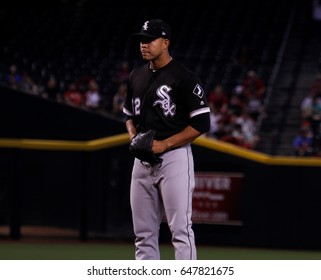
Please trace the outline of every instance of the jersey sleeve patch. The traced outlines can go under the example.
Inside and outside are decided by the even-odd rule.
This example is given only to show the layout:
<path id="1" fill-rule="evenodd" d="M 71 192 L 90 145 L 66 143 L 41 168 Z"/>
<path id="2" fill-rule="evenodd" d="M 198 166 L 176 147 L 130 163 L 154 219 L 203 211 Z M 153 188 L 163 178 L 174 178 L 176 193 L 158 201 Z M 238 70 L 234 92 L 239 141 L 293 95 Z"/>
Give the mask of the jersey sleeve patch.
<path id="1" fill-rule="evenodd" d="M 197 84 L 196 85 L 193 90 L 193 93 L 200 98 L 202 98 L 204 94 L 204 91 L 202 87 L 200 86 L 202 85 Z"/>

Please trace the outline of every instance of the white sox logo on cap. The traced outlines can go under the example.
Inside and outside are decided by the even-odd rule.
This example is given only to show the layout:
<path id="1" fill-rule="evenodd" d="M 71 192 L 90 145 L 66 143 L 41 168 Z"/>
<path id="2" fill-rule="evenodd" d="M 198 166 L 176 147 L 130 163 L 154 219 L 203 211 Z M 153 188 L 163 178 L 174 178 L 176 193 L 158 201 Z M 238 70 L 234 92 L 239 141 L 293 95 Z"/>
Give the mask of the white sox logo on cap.
<path id="1" fill-rule="evenodd" d="M 162 20 L 158 19 L 153 19 L 145 21 L 141 29 L 140 33 L 136 33 L 132 36 L 137 36 L 151 38 L 161 38 L 159 37 L 170 39 L 171 31 L 170 32 L 170 27 L 167 23 Z"/>
<path id="2" fill-rule="evenodd" d="M 148 27 L 149 21 L 146 21 L 143 26 L 143 28 L 142 26 L 143 30 L 146 30 L 144 31 L 148 30 Z"/>

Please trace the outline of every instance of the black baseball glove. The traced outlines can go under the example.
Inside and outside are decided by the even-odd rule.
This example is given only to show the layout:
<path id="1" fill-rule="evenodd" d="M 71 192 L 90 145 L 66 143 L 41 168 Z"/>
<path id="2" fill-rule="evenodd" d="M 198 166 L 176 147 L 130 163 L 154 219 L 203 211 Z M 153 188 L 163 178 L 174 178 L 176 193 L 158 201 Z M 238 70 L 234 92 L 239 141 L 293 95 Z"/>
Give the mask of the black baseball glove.
<path id="1" fill-rule="evenodd" d="M 158 156 L 152 152 L 152 146 L 155 134 L 155 130 L 149 130 L 146 132 L 140 132 L 135 135 L 132 139 L 129 146 L 129 150 L 131 154 L 135 157 L 139 159 L 143 162 L 147 162 L 151 164 L 151 165 L 155 165 L 161 163 L 162 159 Z"/>

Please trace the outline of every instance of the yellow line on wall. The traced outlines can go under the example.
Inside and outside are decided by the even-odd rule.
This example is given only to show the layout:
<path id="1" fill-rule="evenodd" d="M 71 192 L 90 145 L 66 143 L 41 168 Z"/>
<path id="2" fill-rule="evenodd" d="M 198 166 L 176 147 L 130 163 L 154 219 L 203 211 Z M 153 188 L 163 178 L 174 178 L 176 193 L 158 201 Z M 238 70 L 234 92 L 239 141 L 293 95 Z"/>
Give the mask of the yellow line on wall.
<path id="1" fill-rule="evenodd" d="M 271 165 L 299 166 L 321 167 L 321 157 L 306 157 L 284 156 L 273 156 L 269 155 L 259 152 L 239 147 L 232 144 L 216 140 L 211 138 L 205 137 L 200 137 L 193 142 L 193 143 L 197 145 L 224 153 L 232 155 L 250 160 L 261 163 Z"/>
<path id="2" fill-rule="evenodd" d="M 47 150 L 85 151 L 94 151 L 124 145 L 129 143 L 129 138 L 127 133 L 101 138 L 87 141 L 50 140 L 40 139 L 0 139 L 0 148 L 13 148 L 24 149 Z M 264 164 L 273 165 L 321 167 L 321 158 L 317 157 L 272 156 L 259 152 L 239 147 L 232 144 L 216 140 L 216 139 L 205 137 L 200 137 L 192 143 L 200 146 L 223 153 L 228 154 L 253 161 Z"/>
<path id="3" fill-rule="evenodd" d="M 57 140 L 35 139 L 0 139 L 0 147 L 7 148 L 32 149 L 41 150 L 59 150 L 82 151 L 91 151 L 118 146 L 129 142 L 128 133 L 117 135 L 98 139 L 86 141 L 79 141 Z"/>

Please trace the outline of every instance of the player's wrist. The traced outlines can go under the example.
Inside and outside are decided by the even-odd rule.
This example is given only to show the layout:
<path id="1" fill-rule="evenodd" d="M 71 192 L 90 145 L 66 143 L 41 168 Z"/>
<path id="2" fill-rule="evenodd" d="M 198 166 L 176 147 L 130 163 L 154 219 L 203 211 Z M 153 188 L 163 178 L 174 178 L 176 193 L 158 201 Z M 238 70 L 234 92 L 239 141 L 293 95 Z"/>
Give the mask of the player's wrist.
<path id="1" fill-rule="evenodd" d="M 129 135 L 130 141 L 138 134 L 136 134 L 133 133 Z"/>
<path id="2" fill-rule="evenodd" d="M 165 147 L 165 151 L 167 151 L 171 149 L 171 146 L 169 142 L 165 140 L 163 142 Z"/>

